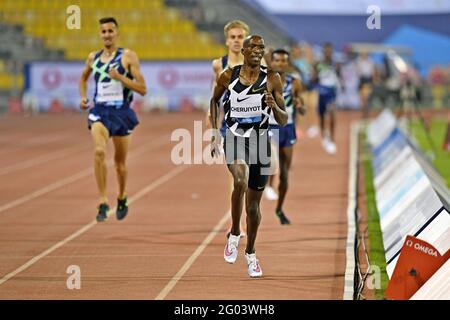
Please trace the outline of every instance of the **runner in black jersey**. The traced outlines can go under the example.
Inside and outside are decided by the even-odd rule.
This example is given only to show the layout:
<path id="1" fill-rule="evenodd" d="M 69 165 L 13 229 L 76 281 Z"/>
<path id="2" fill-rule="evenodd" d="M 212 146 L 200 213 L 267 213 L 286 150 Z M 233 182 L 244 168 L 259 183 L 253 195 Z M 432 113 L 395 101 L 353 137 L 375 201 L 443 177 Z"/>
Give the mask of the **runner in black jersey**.
<path id="1" fill-rule="evenodd" d="M 242 54 L 241 50 L 243 46 L 244 39 L 249 35 L 249 26 L 244 22 L 240 20 L 234 20 L 227 23 L 224 27 L 224 33 L 227 49 L 227 54 L 219 58 L 213 60 L 212 65 L 214 74 L 213 87 L 214 88 L 221 73 L 228 68 L 232 68 L 237 65 L 242 65 L 244 61 L 244 57 Z M 225 92 L 221 100 L 220 111 L 217 115 L 222 114 L 220 122 L 220 132 L 223 138 L 225 137 L 227 127 L 223 113 L 223 106 L 228 99 L 228 92 Z M 210 111 L 208 108 L 207 116 L 207 120 L 209 123 Z M 261 63 L 264 67 L 266 64 L 263 58 Z M 241 231 L 241 236 L 245 236 L 245 232 Z M 227 237 L 229 236 L 230 230 L 228 230 Z M 230 185 L 232 186 L 232 181 L 230 178 Z M 243 230 L 242 226 L 240 230 Z"/>
<path id="2" fill-rule="evenodd" d="M 228 168 L 233 177 L 234 185 L 231 207 L 233 225 L 224 252 L 224 259 L 229 263 L 236 262 L 240 230 L 239 225 L 243 202 L 242 200 L 245 194 L 247 218 L 247 244 L 245 255 L 248 266 L 248 272 L 251 277 L 262 277 L 262 272 L 255 253 L 255 241 L 261 217 L 260 208 L 260 202 L 264 188 L 268 178 L 270 162 L 270 146 L 268 136 L 269 117 L 272 112 L 277 122 L 283 127 L 287 122 L 288 116 L 284 106 L 283 91 L 280 77 L 277 73 L 262 67 L 261 62 L 265 49 L 263 37 L 255 35 L 246 38 L 243 45 L 244 64 L 226 70 L 220 75 L 211 100 L 211 126 L 215 131 L 211 143 L 211 152 L 213 156 L 219 156 L 219 148 L 220 134 L 218 130 L 218 117 L 220 98 L 228 90 L 228 99 L 224 106 L 225 118 L 227 127 L 224 145 L 225 154 Z"/>
<path id="3" fill-rule="evenodd" d="M 249 26 L 244 22 L 240 20 L 234 20 L 227 23 L 224 27 L 224 33 L 227 49 L 227 54 L 219 58 L 213 60 L 212 65 L 214 74 L 213 87 L 214 88 L 221 73 L 227 69 L 232 68 L 237 65 L 242 65 L 244 61 L 244 58 L 241 52 L 244 39 L 249 35 Z M 223 137 L 225 137 L 226 127 L 225 120 L 222 116 L 220 131 Z M 226 91 L 222 99 L 221 112 L 223 112 L 223 105 L 227 99 L 227 93 Z M 267 66 L 265 59 L 263 58 L 261 62 L 261 66 Z M 208 108 L 207 117 L 207 121 L 209 121 L 210 111 Z"/>
<path id="4" fill-rule="evenodd" d="M 134 51 L 117 47 L 118 27 L 117 22 L 113 17 L 100 19 L 100 33 L 104 46 L 102 50 L 90 53 L 80 79 L 79 86 L 81 100 L 80 107 L 85 110 L 89 108 L 89 100 L 87 96 L 87 82 L 91 73 L 93 73 L 95 82 L 94 106 L 89 110 L 88 121 L 88 126 L 91 131 L 95 149 L 95 175 L 100 195 L 97 217 L 97 221 L 104 221 L 108 216 L 109 207 L 106 189 L 107 170 L 105 156 L 109 136 L 113 140 L 115 152 L 114 157 L 119 186 L 119 190 L 116 214 L 117 219 L 121 220 L 127 215 L 128 209 L 126 185 L 127 173 L 126 160 L 130 139 L 131 132 L 139 122 L 134 112 L 130 106 L 133 96 L 133 91 L 137 92 L 142 95 L 146 95 L 146 85 L 140 70 L 139 59 Z"/>

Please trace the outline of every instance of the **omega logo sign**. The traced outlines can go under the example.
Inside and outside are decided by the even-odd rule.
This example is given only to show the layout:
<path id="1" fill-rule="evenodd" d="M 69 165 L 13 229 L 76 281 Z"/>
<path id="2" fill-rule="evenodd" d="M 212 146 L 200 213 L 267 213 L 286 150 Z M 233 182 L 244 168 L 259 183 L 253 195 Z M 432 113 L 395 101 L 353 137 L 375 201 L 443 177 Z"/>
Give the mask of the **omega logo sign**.
<path id="1" fill-rule="evenodd" d="M 414 250 L 421 251 L 426 254 L 436 257 L 438 256 L 438 254 L 436 250 L 432 248 L 430 248 L 424 245 L 422 245 L 419 243 L 415 243 L 411 240 L 407 240 L 406 242 L 406 246 L 415 248 L 414 249 Z"/>

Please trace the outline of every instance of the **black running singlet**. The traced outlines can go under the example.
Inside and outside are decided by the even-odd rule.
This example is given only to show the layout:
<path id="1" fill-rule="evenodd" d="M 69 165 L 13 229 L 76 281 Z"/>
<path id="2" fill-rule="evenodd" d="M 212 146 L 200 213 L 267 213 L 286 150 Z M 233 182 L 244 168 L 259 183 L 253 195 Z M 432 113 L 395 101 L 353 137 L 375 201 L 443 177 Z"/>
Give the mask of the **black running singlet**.
<path id="1" fill-rule="evenodd" d="M 263 131 L 267 130 L 269 123 L 269 119 L 272 109 L 265 104 L 264 94 L 267 89 L 267 68 L 260 67 L 259 75 L 255 83 L 249 86 L 243 85 L 239 80 L 239 75 L 242 65 L 238 65 L 233 68 L 229 86 L 228 87 L 228 99 L 224 105 L 225 119 L 228 129 L 235 135 L 245 137 L 249 137 L 253 130 L 258 131 Z"/>

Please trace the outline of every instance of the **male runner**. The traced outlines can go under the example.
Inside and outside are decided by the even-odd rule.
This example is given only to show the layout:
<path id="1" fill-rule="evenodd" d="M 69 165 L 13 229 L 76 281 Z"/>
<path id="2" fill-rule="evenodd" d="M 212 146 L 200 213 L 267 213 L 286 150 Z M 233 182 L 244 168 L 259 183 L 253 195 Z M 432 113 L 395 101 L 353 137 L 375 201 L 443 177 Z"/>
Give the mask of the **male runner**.
<path id="1" fill-rule="evenodd" d="M 88 121 L 88 127 L 91 131 L 94 144 L 95 166 L 95 175 L 100 196 L 98 208 L 97 221 L 104 221 L 108 216 L 109 207 L 106 189 L 107 168 L 106 163 L 106 148 L 109 137 L 112 137 L 115 152 L 114 157 L 115 164 L 119 187 L 116 215 L 117 219 L 122 220 L 128 213 L 127 192 L 126 188 L 127 172 L 126 159 L 132 131 L 139 122 L 134 111 L 130 107 L 134 90 L 143 96 L 146 94 L 146 86 L 144 78 L 141 74 L 139 60 L 137 54 L 131 50 L 118 47 L 116 43 L 119 35 L 118 23 L 113 17 L 99 19 L 100 35 L 103 42 L 103 49 L 89 54 L 79 82 L 79 90 L 81 98 L 80 108 L 84 110 L 89 109 L 89 100 L 87 96 L 87 80 L 93 71 L 95 82 L 94 107 L 89 110 Z"/>
<path id="2" fill-rule="evenodd" d="M 248 25 L 244 22 L 239 20 L 234 20 L 227 23 L 224 27 L 224 34 L 228 50 L 227 55 L 223 56 L 220 58 L 213 60 L 212 65 L 214 74 L 213 87 L 214 88 L 221 73 L 228 68 L 232 68 L 237 65 L 242 65 L 244 61 L 244 57 L 242 54 L 241 50 L 243 46 L 244 39 L 248 36 L 250 30 Z M 225 137 L 226 129 L 225 119 L 222 118 L 220 130 L 222 137 Z M 227 93 L 226 91 L 221 100 L 221 110 L 223 113 L 223 105 L 227 99 Z M 208 124 L 209 123 L 210 111 L 208 108 L 207 117 Z M 262 65 L 266 65 L 263 57 Z M 245 232 L 241 232 L 241 236 L 245 236 Z M 228 231 L 227 238 L 230 233 Z"/>
<path id="3" fill-rule="evenodd" d="M 369 55 L 367 51 L 360 53 L 356 60 L 356 65 L 359 78 L 359 83 L 358 87 L 359 91 L 360 102 L 363 118 L 367 119 L 368 115 L 369 104 L 369 98 L 371 94 L 372 90 L 373 82 L 373 78 L 375 71 L 375 64 Z"/>
<path id="4" fill-rule="evenodd" d="M 279 73 L 283 86 L 283 94 L 286 110 L 288 114 L 288 120 L 286 126 L 280 127 L 273 116 L 270 117 L 269 122 L 272 135 L 272 139 L 277 145 L 279 167 L 280 177 L 279 175 L 278 198 L 275 212 L 283 225 L 290 224 L 290 222 L 284 213 L 282 208 L 288 188 L 288 176 L 290 167 L 292 162 L 293 152 L 293 147 L 297 140 L 296 133 L 296 127 L 295 123 L 297 112 L 304 116 L 305 110 L 303 106 L 301 95 L 302 87 L 300 81 L 292 75 L 287 73 L 289 66 L 289 52 L 283 49 L 277 49 L 272 52 L 271 61 L 272 70 Z M 274 176 L 272 175 L 269 182 L 270 186 Z"/>
<path id="5" fill-rule="evenodd" d="M 311 80 L 312 71 L 314 64 L 314 55 L 313 50 L 309 44 L 305 42 L 295 45 L 291 48 L 290 57 L 292 63 L 301 73 L 301 77 L 303 88 L 302 96 L 305 102 L 306 115 L 304 121 L 306 132 L 306 136 L 310 138 L 315 138 L 319 133 L 319 128 L 317 118 L 317 113 L 313 112 L 317 107 L 318 95 Z"/>
<path id="6" fill-rule="evenodd" d="M 211 112 L 211 126 L 215 131 L 211 141 L 211 156 L 219 156 L 220 135 L 218 131 L 218 124 L 219 102 L 225 91 L 229 91 L 228 99 L 224 106 L 226 126 L 224 149 L 228 168 L 233 177 L 234 187 L 231 200 L 232 228 L 224 252 L 224 259 L 229 263 L 235 263 L 238 253 L 238 247 L 240 236 L 240 220 L 244 195 L 246 200 L 247 226 L 247 244 L 245 255 L 248 267 L 248 273 L 250 277 L 262 277 L 262 272 L 255 253 L 255 241 L 261 217 L 260 208 L 260 201 L 267 179 L 268 167 L 270 163 L 270 147 L 268 137 L 268 125 L 269 115 L 273 112 L 276 120 L 282 127 L 286 124 L 288 116 L 284 106 L 281 81 L 278 74 L 260 66 L 265 47 L 263 38 L 255 34 L 246 38 L 241 51 L 244 56 L 244 64 L 224 71 L 220 76 L 215 87 L 210 106 Z"/>
<path id="7" fill-rule="evenodd" d="M 337 148 L 334 139 L 335 128 L 336 98 L 337 87 L 339 86 L 340 65 L 333 62 L 333 48 L 330 43 L 326 43 L 323 48 L 323 57 L 322 61 L 314 65 L 313 79 L 317 84 L 317 88 L 319 95 L 318 111 L 320 119 L 320 126 L 322 138 L 322 145 L 326 152 L 330 154 L 336 154 Z M 326 129 L 326 122 L 328 122 L 328 133 Z"/>

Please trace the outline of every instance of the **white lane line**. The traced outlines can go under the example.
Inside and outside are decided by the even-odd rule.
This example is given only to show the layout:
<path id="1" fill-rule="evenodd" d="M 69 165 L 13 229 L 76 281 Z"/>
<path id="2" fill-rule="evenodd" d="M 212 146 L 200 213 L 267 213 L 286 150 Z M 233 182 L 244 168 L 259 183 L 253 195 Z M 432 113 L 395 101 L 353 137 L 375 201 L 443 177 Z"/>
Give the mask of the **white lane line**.
<path id="1" fill-rule="evenodd" d="M 200 255 L 222 228 L 230 217 L 230 210 L 228 210 L 221 219 L 203 241 L 196 249 L 180 269 L 172 278 L 156 297 L 155 300 L 163 300 L 167 296 L 193 264 Z"/>
<path id="2" fill-rule="evenodd" d="M 60 158 L 65 157 L 71 154 L 76 153 L 84 149 L 89 148 L 84 143 L 81 145 L 73 146 L 44 155 L 27 160 L 7 166 L 2 167 L 0 170 L 0 175 L 8 174 L 20 170 L 25 169 L 36 166 L 43 163 Z"/>
<path id="3" fill-rule="evenodd" d="M 14 146 L 11 148 L 6 147 L 2 150 L 0 150 L 0 154 L 7 154 L 29 148 L 38 147 L 38 146 L 63 140 L 68 138 L 70 134 L 53 133 L 42 136 L 34 137 L 33 138 L 19 137 L 18 139 L 14 139 L 15 141 Z M 25 139 L 22 141 L 18 140 L 20 139 Z"/>
<path id="4" fill-rule="evenodd" d="M 36 190 L 28 194 L 14 200 L 1 206 L 0 207 L 0 213 L 20 205 L 55 190 L 61 187 L 69 184 L 87 176 L 93 173 L 93 169 L 89 168 L 79 172 L 73 175 L 61 180 L 59 180 L 44 187 Z"/>
<path id="5" fill-rule="evenodd" d="M 88 168 L 73 175 L 63 179 L 59 180 L 39 189 L 3 205 L 0 206 L 0 213 L 30 201 L 50 192 L 74 182 L 90 175 L 93 173 L 93 168 Z M 137 157 L 148 151 L 158 147 L 165 144 L 170 140 L 166 139 L 165 135 L 157 138 L 143 145 L 130 155 L 129 160 Z M 110 167 L 114 162 L 111 158 L 107 163 L 107 166 Z"/>
<path id="6" fill-rule="evenodd" d="M 25 270 L 40 260 L 74 239 L 78 237 L 89 230 L 98 223 L 95 219 L 89 223 L 78 230 L 72 234 L 31 259 L 24 264 L 13 271 L 4 276 L 0 281 L 0 286 L 6 282 L 21 272 Z M 159 178 L 154 181 L 142 189 L 137 193 L 133 196 L 129 198 L 128 202 L 131 203 L 141 198 L 153 190 L 176 176 L 189 167 L 190 166 L 178 166 Z M 115 207 L 110 209 L 109 213 L 114 212 L 116 208 Z"/>
<path id="7" fill-rule="evenodd" d="M 51 247 L 40 254 L 34 257 L 18 268 L 11 272 L 5 275 L 0 281 L 0 286 L 21 272 L 25 270 L 37 262 L 41 259 L 57 249 L 90 229 L 97 223 L 95 219 L 88 224 L 81 228 L 71 235 L 63 240 L 57 243 Z"/>
<path id="8" fill-rule="evenodd" d="M 355 212 L 357 204 L 356 194 L 357 182 L 358 158 L 358 135 L 360 128 L 360 122 L 351 123 L 350 134 L 349 163 L 348 197 L 347 220 L 348 225 L 346 251 L 346 265 L 343 299 L 346 300 L 353 300 L 354 292 L 355 257 L 356 220 L 355 216 Z"/>

